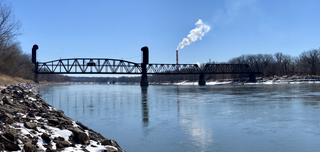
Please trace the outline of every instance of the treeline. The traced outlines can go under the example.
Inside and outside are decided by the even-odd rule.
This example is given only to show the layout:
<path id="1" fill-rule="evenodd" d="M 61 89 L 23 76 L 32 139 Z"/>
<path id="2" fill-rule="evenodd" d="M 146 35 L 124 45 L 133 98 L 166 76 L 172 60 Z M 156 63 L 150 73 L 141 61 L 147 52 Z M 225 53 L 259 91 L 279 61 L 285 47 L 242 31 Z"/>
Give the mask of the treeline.
<path id="1" fill-rule="evenodd" d="M 253 71 L 257 71 L 262 72 L 262 77 L 271 77 L 275 75 L 279 76 L 288 75 L 320 75 L 319 65 L 320 67 L 319 51 L 315 49 L 307 51 L 301 53 L 298 57 L 295 57 L 285 54 L 279 52 L 274 54 L 275 55 L 269 54 L 246 55 L 230 59 L 228 63 L 233 64 L 249 64 L 249 65 Z"/>
<path id="2" fill-rule="evenodd" d="M 31 55 L 29 54 L 23 53 L 19 41 L 16 40 L 17 36 L 22 34 L 21 30 L 21 25 L 22 25 L 20 21 L 15 19 L 11 5 L 6 4 L 4 1 L 0 0 L 0 75 L 7 75 L 13 77 L 20 77 L 25 79 L 34 80 L 34 66 L 31 61 Z M 38 78 L 39 81 L 53 81 L 60 82 L 69 80 L 67 76 L 59 75 L 39 75 Z M 30 53 L 31 51 L 31 45 L 30 47 Z"/>
<path id="3" fill-rule="evenodd" d="M 283 76 L 285 75 L 290 76 L 295 75 L 299 76 L 314 75 L 320 75 L 320 60 L 319 51 L 315 49 L 310 50 L 302 52 L 298 57 L 293 56 L 279 52 L 274 54 L 257 54 L 243 55 L 231 59 L 227 62 L 212 62 L 207 64 L 248 64 L 253 72 L 262 72 L 261 77 L 266 77 Z M 150 82 L 175 81 L 181 81 L 185 80 L 194 81 L 199 81 L 199 75 L 155 75 L 149 78 Z M 226 79 L 231 78 L 229 79 L 246 78 L 250 75 L 242 74 L 243 75 L 237 74 L 220 74 L 218 75 L 208 74 L 204 76 L 208 80 L 213 80 Z"/>

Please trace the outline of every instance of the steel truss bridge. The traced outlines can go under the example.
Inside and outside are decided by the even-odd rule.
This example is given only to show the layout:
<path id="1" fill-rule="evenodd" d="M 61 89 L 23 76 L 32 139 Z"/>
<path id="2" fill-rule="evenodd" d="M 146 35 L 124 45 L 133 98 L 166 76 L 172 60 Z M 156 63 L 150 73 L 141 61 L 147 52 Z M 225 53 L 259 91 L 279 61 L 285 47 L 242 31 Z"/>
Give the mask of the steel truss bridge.
<path id="1" fill-rule="evenodd" d="M 93 58 L 75 58 L 71 59 L 63 59 L 46 62 L 36 62 L 36 73 L 39 74 L 142 74 L 143 72 L 142 63 L 136 63 L 124 60 L 113 59 Z M 195 74 L 262 74 L 259 72 L 253 72 L 248 64 L 207 64 L 203 65 L 193 64 L 145 64 L 146 68 L 146 74 Z"/>

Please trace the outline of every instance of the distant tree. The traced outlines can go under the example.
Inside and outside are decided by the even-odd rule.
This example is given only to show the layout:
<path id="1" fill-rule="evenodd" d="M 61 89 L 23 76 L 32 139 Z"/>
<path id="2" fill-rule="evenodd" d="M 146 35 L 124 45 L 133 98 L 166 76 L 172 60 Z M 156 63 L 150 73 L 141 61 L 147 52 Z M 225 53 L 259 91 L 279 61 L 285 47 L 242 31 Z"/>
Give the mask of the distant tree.
<path id="1" fill-rule="evenodd" d="M 312 50 L 305 52 L 307 51 L 305 51 L 300 54 L 300 56 L 299 56 L 302 63 L 302 67 L 303 67 L 302 69 L 305 73 L 313 75 L 316 75 L 318 71 L 319 65 L 319 54 L 318 50 L 314 49 Z"/>

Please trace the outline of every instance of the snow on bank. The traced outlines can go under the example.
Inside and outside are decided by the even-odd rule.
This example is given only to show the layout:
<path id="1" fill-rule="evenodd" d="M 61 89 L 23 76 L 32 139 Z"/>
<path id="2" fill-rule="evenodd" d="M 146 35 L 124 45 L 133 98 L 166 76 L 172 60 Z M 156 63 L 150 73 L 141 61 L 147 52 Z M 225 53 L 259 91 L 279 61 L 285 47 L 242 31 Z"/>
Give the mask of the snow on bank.
<path id="1" fill-rule="evenodd" d="M 320 83 L 320 81 L 316 80 L 265 80 L 267 81 L 249 82 L 225 81 L 208 81 L 207 80 L 206 85 L 269 85 L 286 84 L 307 84 Z M 198 85 L 198 82 L 182 81 L 181 82 L 161 83 L 150 83 L 152 86 L 152 84 L 161 85 Z"/>

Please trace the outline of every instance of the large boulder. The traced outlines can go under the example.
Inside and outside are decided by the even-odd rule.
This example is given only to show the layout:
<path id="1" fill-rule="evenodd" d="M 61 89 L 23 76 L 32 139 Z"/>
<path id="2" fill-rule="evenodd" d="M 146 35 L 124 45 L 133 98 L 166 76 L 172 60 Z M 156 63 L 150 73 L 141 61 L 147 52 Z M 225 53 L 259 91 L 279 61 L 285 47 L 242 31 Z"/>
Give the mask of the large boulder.
<path id="1" fill-rule="evenodd" d="M 102 142 L 101 141 L 101 145 L 107 145 L 111 146 L 116 147 L 118 152 L 125 152 L 125 151 L 121 149 L 121 148 L 117 143 L 115 140 L 110 140 L 108 139 L 106 140 Z M 109 149 L 111 148 L 108 149 L 107 147 L 106 151 L 110 152 L 108 151 L 112 152 L 110 151 L 115 150 L 113 148 Z"/>
<path id="2" fill-rule="evenodd" d="M 3 143 L 0 143 L 0 150 L 1 152 L 4 151 L 5 147 Z"/>
<path id="3" fill-rule="evenodd" d="M 62 148 L 71 146 L 70 145 L 70 143 L 69 142 L 64 140 L 65 139 L 61 137 L 57 137 L 54 139 L 53 140 L 56 144 L 57 148 Z"/>
<path id="4" fill-rule="evenodd" d="M 76 121 L 76 124 L 80 126 L 81 128 L 85 130 L 89 130 L 89 128 L 81 123 L 82 122 Z"/>
<path id="5" fill-rule="evenodd" d="M 103 151 L 106 152 L 119 152 L 118 149 L 117 149 L 113 147 L 105 147 L 107 148 Z"/>
<path id="6" fill-rule="evenodd" d="M 49 135 L 45 133 L 44 132 L 41 136 L 41 137 L 46 143 L 50 143 L 51 140 Z"/>
<path id="7" fill-rule="evenodd" d="M 28 143 L 26 143 L 23 148 L 24 150 L 24 152 L 37 152 L 37 150 L 36 146 Z"/>
<path id="8" fill-rule="evenodd" d="M 36 125 L 37 127 L 36 123 L 28 122 L 24 122 L 24 126 L 29 129 L 36 129 Z"/>
<path id="9" fill-rule="evenodd" d="M 61 124 L 59 120 L 57 119 L 48 119 L 49 124 L 53 125 L 54 126 L 60 125 Z"/>
<path id="10" fill-rule="evenodd" d="M 78 128 L 70 128 L 72 129 L 68 129 L 74 134 L 74 140 L 77 144 L 78 143 L 86 145 L 90 143 L 89 140 L 89 139 L 88 135 Z"/>
<path id="11" fill-rule="evenodd" d="M 13 105 L 13 103 L 9 97 L 7 96 L 5 96 L 2 98 L 3 104 L 6 104 Z"/>
<path id="12" fill-rule="evenodd" d="M 3 133 L 5 134 L 0 135 L 0 143 L 3 143 L 4 147 L 5 150 L 12 151 L 16 151 L 21 150 L 17 143 L 13 141 L 15 140 L 13 139 L 14 140 L 10 139 L 9 139 L 6 137 L 13 138 L 14 138 L 12 134 L 8 133 Z"/>
<path id="13" fill-rule="evenodd" d="M 13 119 L 13 116 L 11 114 L 4 112 L 3 111 L 0 115 L 0 120 L 5 123 L 11 124 L 15 122 Z"/>

